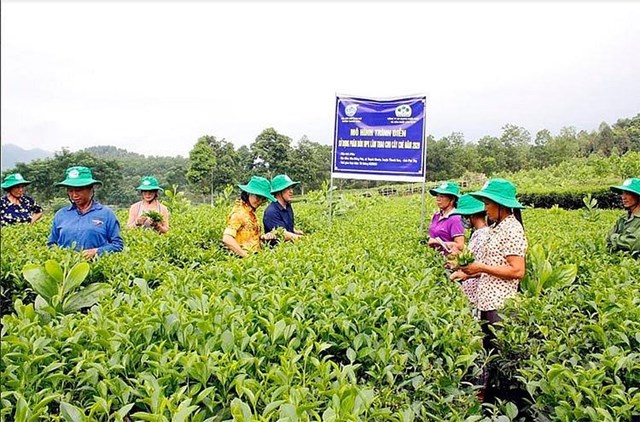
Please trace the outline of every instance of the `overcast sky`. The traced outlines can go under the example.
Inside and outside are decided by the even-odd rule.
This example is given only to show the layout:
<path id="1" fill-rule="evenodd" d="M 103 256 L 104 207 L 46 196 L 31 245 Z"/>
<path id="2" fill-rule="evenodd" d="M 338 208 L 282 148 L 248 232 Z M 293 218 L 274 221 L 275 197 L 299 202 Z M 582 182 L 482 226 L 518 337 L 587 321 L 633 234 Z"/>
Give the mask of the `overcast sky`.
<path id="1" fill-rule="evenodd" d="M 170 1 L 111 2 L 11 1 L 1 1 L 1 141 L 29 148 L 37 147 L 52 151 L 108 144 L 147 155 L 187 155 L 199 136 L 207 134 L 231 141 L 237 146 L 250 144 L 263 129 L 271 127 L 297 141 L 304 135 L 313 141 L 329 144 L 333 141 L 335 93 L 379 97 L 425 94 L 427 98 L 427 132 L 437 138 L 461 131 L 469 142 L 486 135 L 498 136 L 507 122 L 526 128 L 532 135 L 545 128 L 556 134 L 564 125 L 592 131 L 603 121 L 613 124 L 619 118 L 635 116 L 640 110 L 640 2 L 582 1 L 551 2 L 425 1 L 274 2 Z"/>

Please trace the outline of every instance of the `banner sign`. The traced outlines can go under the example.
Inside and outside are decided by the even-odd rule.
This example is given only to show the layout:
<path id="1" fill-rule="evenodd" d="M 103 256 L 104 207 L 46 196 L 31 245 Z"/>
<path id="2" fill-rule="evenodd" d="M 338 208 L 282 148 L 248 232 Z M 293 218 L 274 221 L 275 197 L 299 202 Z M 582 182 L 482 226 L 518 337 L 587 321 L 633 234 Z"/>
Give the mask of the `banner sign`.
<path id="1" fill-rule="evenodd" d="M 334 142 L 333 147 L 331 177 L 336 178 L 421 182 L 425 181 L 425 155 L 426 151 L 425 132 L 425 114 L 426 96 L 386 99 L 372 99 L 337 96 L 336 101 Z"/>

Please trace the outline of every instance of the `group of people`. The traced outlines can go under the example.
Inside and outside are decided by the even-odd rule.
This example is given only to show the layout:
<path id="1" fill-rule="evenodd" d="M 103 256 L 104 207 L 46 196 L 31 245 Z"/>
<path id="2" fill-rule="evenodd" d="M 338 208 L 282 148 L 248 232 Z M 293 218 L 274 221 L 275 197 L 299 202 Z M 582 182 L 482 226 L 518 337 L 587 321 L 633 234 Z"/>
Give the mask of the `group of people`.
<path id="1" fill-rule="evenodd" d="M 66 188 L 66 193 L 71 205 L 59 209 L 54 217 L 46 245 L 77 249 L 85 258 L 90 259 L 105 253 L 122 251 L 123 245 L 120 229 L 120 224 L 113 211 L 108 207 L 101 204 L 95 197 L 95 186 L 102 185 L 102 181 L 94 179 L 90 169 L 83 166 L 74 166 L 66 169 L 64 180 L 54 185 Z M 2 225 L 21 223 L 35 223 L 42 215 L 42 208 L 30 197 L 24 194 L 25 187 L 33 182 L 24 179 L 19 173 L 7 175 L 1 186 L 7 194 L 1 199 L 0 218 Z M 158 192 L 163 190 L 154 177 L 144 177 L 137 190 L 141 192 L 142 200 L 132 205 L 130 209 L 127 227 L 147 227 L 165 234 L 169 228 L 169 214 L 167 208 L 158 201 Z M 163 218 L 158 221 L 154 220 L 145 214 L 151 210 L 155 211 Z"/>
<path id="2" fill-rule="evenodd" d="M 78 249 L 87 260 L 106 253 L 122 251 L 123 247 L 119 221 L 111 209 L 96 200 L 94 187 L 103 183 L 93 178 L 92 170 L 83 166 L 72 166 L 65 171 L 65 179 L 55 185 L 65 188 L 70 205 L 57 211 L 54 217 L 47 245 Z M 275 229 L 280 228 L 284 231 L 284 240 L 293 241 L 301 237 L 304 233 L 294 227 L 294 213 L 291 205 L 293 186 L 298 185 L 285 174 L 274 177 L 272 181 L 254 175 L 246 185 L 238 185 L 243 192 L 229 215 L 223 235 L 223 241 L 230 251 L 242 257 L 261 248 L 261 240 L 273 242 L 277 241 Z M 130 206 L 127 224 L 128 229 L 139 227 L 154 230 L 161 234 L 169 232 L 169 210 L 159 201 L 159 193 L 164 191 L 155 177 L 145 176 L 137 188 L 142 199 Z M 42 217 L 43 209 L 33 199 L 25 194 L 25 188 L 32 182 L 25 179 L 18 172 L 6 176 L 1 186 L 6 193 L 0 200 L 0 226 L 21 223 L 34 223 Z M 271 201 L 264 214 L 265 235 L 261 231 L 254 211 L 267 200 Z"/>
<path id="3" fill-rule="evenodd" d="M 489 179 L 480 190 L 461 196 L 459 186 L 454 182 L 445 182 L 428 192 L 435 197 L 439 211 L 434 214 L 430 224 L 428 245 L 436 249 L 444 255 L 454 257 L 468 248 L 473 254 L 473 261 L 454 266 L 449 278 L 459 283 L 470 303 L 475 316 L 480 320 L 484 336 L 483 346 L 488 354 L 495 348 L 495 339 L 492 327 L 501 320 L 499 312 L 506 300 L 516 295 L 520 280 L 525 276 L 525 260 L 527 243 L 520 211 L 524 207 L 516 198 L 516 188 L 510 181 L 503 179 Z M 479 393 L 479 400 L 490 400 L 493 392 L 490 388 L 491 380 L 495 373 L 485 369 L 479 381 L 482 387 Z M 468 244 L 465 248 L 465 227 L 469 227 L 472 232 Z"/>
<path id="4" fill-rule="evenodd" d="M 445 182 L 428 192 L 434 197 L 439 210 L 432 216 L 427 244 L 446 256 L 457 257 L 467 248 L 473 255 L 473 261 L 464 265 L 454 265 L 449 260 L 445 266 L 454 266 L 448 278 L 459 283 L 468 299 L 475 317 L 480 320 L 484 336 L 483 345 L 488 353 L 496 347 L 493 327 L 502 319 L 498 313 L 507 299 L 517 295 L 519 283 L 526 273 L 525 262 L 527 243 L 521 212 L 524 207 L 516 198 L 516 186 L 506 179 L 489 179 L 479 191 L 461 195 L 459 187 L 455 182 Z M 629 178 L 621 186 L 610 186 L 611 190 L 620 194 L 623 206 L 628 213 L 618 220 L 606 239 L 608 248 L 613 251 L 627 251 L 637 258 L 640 254 L 640 178 Z M 495 373 L 485 370 L 480 381 L 482 386 L 479 395 L 481 399 L 485 399 L 484 393 L 491 395 L 490 382 Z M 468 245 L 465 246 L 465 228 L 471 229 Z"/>
<path id="5" fill-rule="evenodd" d="M 520 210 L 525 207 L 516 199 L 516 186 L 507 179 L 489 179 L 480 190 L 462 195 L 456 182 L 448 181 L 428 191 L 435 197 L 438 210 L 433 216 L 430 223 L 428 245 L 446 256 L 457 256 L 467 249 L 474 254 L 472 260 L 449 270 L 451 280 L 459 283 L 470 303 L 475 316 L 480 320 L 484 335 L 483 346 L 489 352 L 496 347 L 493 327 L 501 318 L 499 312 L 506 300 L 517 295 L 520 280 L 525 276 L 525 262 L 527 242 Z M 223 244 L 233 253 L 240 257 L 244 257 L 261 249 L 263 242 L 278 243 L 278 229 L 284 241 L 295 241 L 304 234 L 296 228 L 292 203 L 296 182 L 282 173 L 271 180 L 254 175 L 247 184 L 240 184 L 241 194 L 228 216 L 222 238 Z M 75 166 L 66 169 L 64 181 L 55 184 L 65 188 L 71 205 L 57 211 L 54 217 L 47 245 L 77 249 L 88 259 L 107 253 L 122 251 L 123 245 L 119 223 L 113 211 L 95 200 L 94 186 L 103 184 L 94 178 L 88 167 Z M 629 178 L 620 186 L 610 186 L 611 190 L 619 194 L 627 213 L 618 220 L 606 239 L 609 250 L 629 251 L 635 257 L 640 256 L 640 178 Z M 159 200 L 159 193 L 163 191 L 154 177 L 144 177 L 137 188 L 142 199 L 130 206 L 127 228 L 143 227 L 163 233 L 169 232 L 169 211 Z M 1 186 L 6 193 L 0 200 L 0 225 L 23 223 L 34 223 L 41 218 L 43 210 L 33 199 L 25 194 L 25 187 L 32 183 L 16 173 L 6 176 Z M 271 202 L 264 212 L 262 231 L 256 215 L 257 209 L 267 201 Z M 483 394 L 495 374 L 485 370 L 482 377 Z M 468 245 L 465 246 L 465 231 L 471 229 Z"/>
<path id="6" fill-rule="evenodd" d="M 295 228 L 295 220 L 293 208 L 291 204 L 294 194 L 293 186 L 300 183 L 292 181 L 285 173 L 274 177 L 271 182 L 267 179 L 259 176 L 253 176 L 247 184 L 238 185 L 241 190 L 241 195 L 234 205 L 228 217 L 222 238 L 223 243 L 234 253 L 240 257 L 244 257 L 259 250 L 263 240 L 272 244 L 277 241 L 276 229 L 282 228 L 285 241 L 294 241 L 300 238 L 304 233 L 300 230 Z M 267 201 L 271 202 L 264 213 L 263 219 L 264 233 L 262 233 L 256 215 L 256 210 Z"/>

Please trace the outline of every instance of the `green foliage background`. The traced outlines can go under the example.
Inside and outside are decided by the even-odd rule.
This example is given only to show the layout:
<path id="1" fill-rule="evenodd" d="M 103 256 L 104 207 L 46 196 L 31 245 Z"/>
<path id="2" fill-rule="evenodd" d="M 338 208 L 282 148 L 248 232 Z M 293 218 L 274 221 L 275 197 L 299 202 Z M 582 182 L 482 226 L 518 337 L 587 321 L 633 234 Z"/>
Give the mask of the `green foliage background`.
<path id="1" fill-rule="evenodd" d="M 296 142 L 273 128 L 266 128 L 254 139 L 236 149 L 232 142 L 207 134 L 197 139 L 188 157 L 171 157 L 145 156 L 110 146 L 99 146 L 72 153 L 66 150 L 56 153 L 53 158 L 33 161 L 27 165 L 21 164 L 3 173 L 19 172 L 33 183 L 28 192 L 47 207 L 67 198 L 63 189 L 54 187 L 55 182 L 62 180 L 65 168 L 71 165 L 84 165 L 91 167 L 96 177 L 105 183 L 97 192 L 98 199 L 110 205 L 127 206 L 138 199 L 135 189 L 143 176 L 154 175 L 164 187 L 177 185 L 193 203 L 213 203 L 227 186 L 246 182 L 253 174 L 270 178 L 280 173 L 286 173 L 293 179 L 301 182 L 301 193 L 321 189 L 322 183 L 330 179 L 331 146 L 311 140 L 304 136 Z M 550 191 L 567 187 L 602 186 L 608 183 L 619 183 L 623 178 L 640 175 L 640 113 L 632 118 L 621 118 L 611 126 L 603 122 L 594 132 L 578 131 L 572 127 L 565 127 L 555 136 L 544 128 L 533 136 L 525 129 L 512 124 L 505 124 L 499 137 L 485 136 L 477 140 L 466 141 L 462 133 L 455 132 L 439 139 L 429 136 L 427 140 L 427 181 L 453 179 L 473 182 L 488 177 L 503 176 L 514 180 L 522 193 L 531 189 Z M 338 179 L 334 182 L 339 189 L 370 188 L 390 184 L 386 182 Z"/>

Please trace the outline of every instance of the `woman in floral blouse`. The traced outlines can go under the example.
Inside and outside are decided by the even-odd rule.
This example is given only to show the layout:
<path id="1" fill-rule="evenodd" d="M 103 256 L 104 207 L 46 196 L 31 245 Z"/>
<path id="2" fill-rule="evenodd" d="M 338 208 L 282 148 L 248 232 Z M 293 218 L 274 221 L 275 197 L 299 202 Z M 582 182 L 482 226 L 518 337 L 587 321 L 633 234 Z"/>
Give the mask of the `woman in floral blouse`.
<path id="1" fill-rule="evenodd" d="M 490 236 L 490 229 L 488 225 L 484 203 L 468 194 L 460 196 L 457 208 L 450 214 L 462 216 L 464 226 L 471 229 L 471 234 L 469 239 L 468 248 L 475 256 L 478 256 Z M 476 306 L 477 300 L 477 295 L 476 295 L 479 276 L 473 277 L 466 274 L 461 270 L 456 270 L 450 277 L 450 279 L 460 282 L 461 287 L 468 298 L 472 308 L 474 316 L 479 318 L 479 313 Z"/>
<path id="2" fill-rule="evenodd" d="M 516 200 L 516 188 L 511 182 L 504 179 L 490 179 L 481 190 L 469 194 L 484 203 L 487 216 L 493 223 L 490 227 L 490 235 L 478 252 L 475 261 L 460 269 L 469 276 L 478 276 L 476 291 L 476 306 L 480 313 L 481 325 L 485 335 L 483 343 L 485 350 L 489 352 L 496 348 L 495 339 L 491 326 L 502 320 L 497 311 L 502 308 L 506 300 L 513 297 L 517 294 L 519 283 L 526 273 L 525 262 L 527 244 L 520 211 L 524 207 Z M 485 389 L 480 391 L 480 395 L 483 400 L 491 401 L 494 392 L 489 387 L 495 374 L 488 370 L 483 381 Z"/>
<path id="3" fill-rule="evenodd" d="M 268 200 L 275 201 L 275 199 L 271 193 L 271 184 L 267 179 L 254 175 L 246 185 L 238 185 L 242 191 L 240 199 L 236 202 L 227 219 L 227 225 L 223 233 L 222 240 L 225 246 L 237 255 L 243 257 L 250 253 L 257 252 L 261 247 L 260 240 L 270 240 L 275 239 L 274 233 L 261 234 L 261 228 L 255 213 L 258 208 Z"/>
<path id="4" fill-rule="evenodd" d="M 6 176 L 1 186 L 6 193 L 0 200 L 0 226 L 22 223 L 33 223 L 41 218 L 43 211 L 41 207 L 37 205 L 34 199 L 24 194 L 26 185 L 32 182 L 24 179 L 20 173 L 15 173 Z"/>

